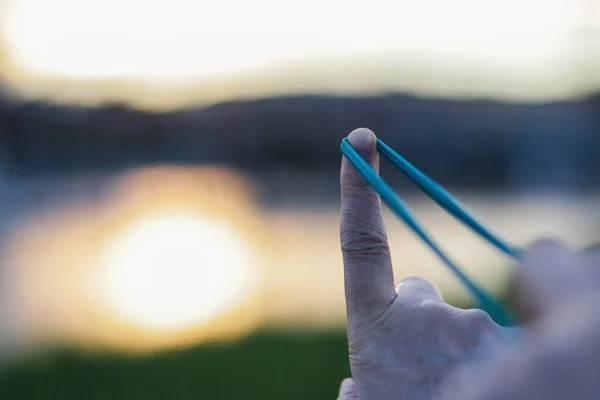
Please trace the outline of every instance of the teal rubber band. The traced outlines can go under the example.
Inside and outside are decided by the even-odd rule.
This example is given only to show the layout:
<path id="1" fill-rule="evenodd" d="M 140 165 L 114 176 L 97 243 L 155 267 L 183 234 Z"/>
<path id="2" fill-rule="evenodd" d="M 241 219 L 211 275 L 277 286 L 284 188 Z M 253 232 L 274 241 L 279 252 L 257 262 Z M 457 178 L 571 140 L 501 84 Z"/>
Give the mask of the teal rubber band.
<path id="1" fill-rule="evenodd" d="M 379 194 L 386 205 L 429 247 L 462 283 L 480 308 L 488 313 L 493 320 L 503 326 L 516 326 L 516 320 L 508 310 L 498 301 L 472 280 L 449 258 L 428 234 L 409 210 L 407 206 L 396 194 L 393 190 L 351 146 L 346 138 L 342 141 L 341 148 L 342 153 L 364 178 Z M 442 207 L 460 221 L 472 229 L 493 245 L 506 254 L 514 258 L 518 258 L 518 251 L 506 243 L 488 230 L 466 211 L 463 206 L 440 186 L 378 139 L 377 144 L 377 150 L 387 158 L 390 162 L 404 173 L 420 188 Z"/>
<path id="2" fill-rule="evenodd" d="M 414 183 L 438 204 L 461 222 L 479 234 L 502 252 L 515 259 L 518 259 L 519 251 L 510 246 L 504 241 L 487 229 L 466 211 L 466 207 L 434 181 L 411 164 L 383 142 L 378 139 L 377 144 L 378 151 L 382 154 L 395 166 L 399 169 Z"/>

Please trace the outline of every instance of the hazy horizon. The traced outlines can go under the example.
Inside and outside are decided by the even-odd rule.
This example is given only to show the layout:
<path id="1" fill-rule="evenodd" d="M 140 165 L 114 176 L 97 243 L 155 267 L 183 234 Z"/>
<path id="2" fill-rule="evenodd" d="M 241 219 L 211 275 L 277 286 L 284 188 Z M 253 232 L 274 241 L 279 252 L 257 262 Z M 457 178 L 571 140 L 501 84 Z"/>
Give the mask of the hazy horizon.
<path id="1" fill-rule="evenodd" d="M 573 98 L 600 89 L 600 74 L 595 73 L 600 15 L 592 3 L 531 0 L 524 2 L 514 0 L 482 4 L 471 0 L 459 0 L 450 4 L 433 0 L 417 3 L 380 1 L 367 8 L 337 2 L 288 4 L 289 9 L 267 0 L 251 6 L 231 0 L 224 3 L 178 1 L 174 4 L 156 2 L 143 8 L 134 0 L 119 2 L 86 2 L 85 6 L 75 1 L 5 0 L 0 6 L 4 10 L 0 19 L 0 76 L 18 96 L 30 99 L 45 98 L 71 103 L 126 102 L 144 108 L 160 109 L 194 105 L 206 105 L 232 100 L 303 94 L 362 95 L 399 92 L 438 97 L 463 98 L 489 98 L 501 100 L 535 102 Z"/>

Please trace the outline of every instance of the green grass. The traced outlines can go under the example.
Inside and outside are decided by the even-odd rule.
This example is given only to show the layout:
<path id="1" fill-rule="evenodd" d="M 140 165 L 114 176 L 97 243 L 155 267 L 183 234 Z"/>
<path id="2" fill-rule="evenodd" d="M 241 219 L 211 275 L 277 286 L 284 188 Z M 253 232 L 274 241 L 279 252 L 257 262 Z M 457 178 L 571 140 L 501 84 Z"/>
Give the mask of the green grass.
<path id="1" fill-rule="evenodd" d="M 5 400 L 55 399 L 59 400 L 140 399 L 148 400 L 161 399 L 177 400 L 182 399 L 220 399 L 303 400 L 336 399 L 340 382 L 350 376 L 346 335 L 344 329 L 327 331 L 296 333 L 288 331 L 263 330 L 237 342 L 216 344 L 207 344 L 184 350 L 165 352 L 149 356 L 137 357 L 103 353 L 95 354 L 70 350 L 57 351 L 40 357 L 26 359 L 0 372 L 0 399 Z M 514 310 L 514 297 L 509 289 L 501 298 L 505 305 Z M 454 304 L 467 309 L 470 304 Z"/>
<path id="2" fill-rule="evenodd" d="M 0 374 L 0 399 L 53 399 L 68 400 L 97 399 L 148 399 L 276 399 L 281 400 L 336 399 L 339 382 L 350 375 L 347 354 L 347 343 L 344 331 L 337 331 L 301 334 L 290 334 L 283 332 L 263 331 L 241 341 L 230 344 L 213 344 L 143 357 L 101 354 L 90 354 L 72 351 L 62 351 L 33 360 L 24 361 L 11 367 Z"/>

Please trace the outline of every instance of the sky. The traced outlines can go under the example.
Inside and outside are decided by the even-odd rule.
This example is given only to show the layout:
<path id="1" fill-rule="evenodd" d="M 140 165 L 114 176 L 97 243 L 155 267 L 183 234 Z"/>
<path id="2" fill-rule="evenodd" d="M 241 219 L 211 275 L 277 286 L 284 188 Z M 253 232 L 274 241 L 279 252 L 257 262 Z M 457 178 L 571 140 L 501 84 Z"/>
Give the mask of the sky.
<path id="1" fill-rule="evenodd" d="M 151 107 L 166 107 L 186 103 L 209 103 L 227 99 L 312 92 L 359 94 L 395 90 L 450 97 L 479 96 L 524 100 L 537 100 L 573 96 L 600 85 L 600 73 L 594 73 L 600 47 L 600 9 L 594 0 L 393 0 L 374 0 L 367 2 L 332 0 L 279 1 L 271 0 L 168 1 L 116 0 L 0 0 L 0 74 L 21 94 L 27 96 L 49 96 L 58 100 L 81 101 L 124 100 Z"/>

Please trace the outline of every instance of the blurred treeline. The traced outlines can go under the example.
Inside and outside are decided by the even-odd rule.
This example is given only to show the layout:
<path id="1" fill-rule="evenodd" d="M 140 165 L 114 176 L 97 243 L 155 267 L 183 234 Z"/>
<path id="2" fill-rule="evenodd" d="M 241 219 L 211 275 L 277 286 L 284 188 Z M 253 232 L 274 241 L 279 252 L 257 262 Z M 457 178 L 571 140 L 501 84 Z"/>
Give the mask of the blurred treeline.
<path id="1" fill-rule="evenodd" d="M 443 183 L 452 186 L 498 189 L 545 186 L 582 190 L 597 188 L 600 171 L 600 95 L 569 101 L 540 104 L 505 103 L 487 100 L 441 100 L 394 94 L 385 96 L 356 98 L 307 96 L 231 102 L 203 108 L 157 113 L 137 110 L 122 104 L 105 105 L 92 108 L 62 106 L 46 102 L 0 102 L 0 170 L 4 176 L 48 175 L 107 171 L 139 165 L 161 163 L 219 163 L 242 169 L 247 172 L 259 174 L 276 170 L 336 174 L 339 169 L 339 141 L 353 129 L 363 126 L 373 129 L 379 136 L 411 161 Z"/>

